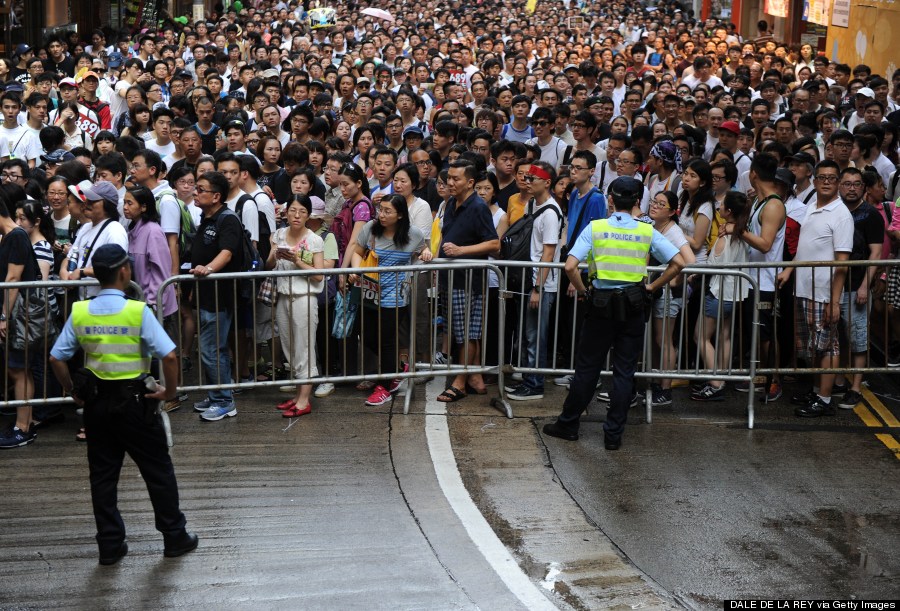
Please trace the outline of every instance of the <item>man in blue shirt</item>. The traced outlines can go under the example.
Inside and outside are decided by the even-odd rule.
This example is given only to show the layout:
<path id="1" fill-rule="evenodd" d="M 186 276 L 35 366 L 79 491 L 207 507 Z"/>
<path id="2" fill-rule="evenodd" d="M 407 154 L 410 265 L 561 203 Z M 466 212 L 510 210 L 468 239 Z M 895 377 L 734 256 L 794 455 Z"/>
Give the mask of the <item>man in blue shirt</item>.
<path id="1" fill-rule="evenodd" d="M 147 486 L 154 510 L 156 527 L 164 536 L 166 558 L 180 556 L 197 548 L 198 536 L 187 532 L 185 518 L 179 507 L 178 488 L 159 410 L 159 401 L 175 398 L 179 371 L 175 345 L 146 305 L 126 299 L 123 289 L 132 281 L 128 255 L 120 245 L 108 244 L 97 249 L 93 257 L 94 274 L 101 284 L 101 292 L 90 301 L 73 304 L 73 310 L 51 352 L 50 363 L 62 387 L 83 407 L 87 440 L 92 502 L 96 523 L 100 565 L 116 564 L 128 552 L 124 523 L 117 507 L 117 486 L 125 452 L 135 461 Z M 161 360 L 166 385 L 148 394 L 145 382 L 151 355 Z M 66 363 L 80 347 L 85 352 L 85 369 L 78 372 L 79 384 L 75 386 Z"/>
<path id="2" fill-rule="evenodd" d="M 587 306 L 575 362 L 575 373 L 561 414 L 556 422 L 544 425 L 544 434 L 570 441 L 577 440 L 580 416 L 590 402 L 610 348 L 614 348 L 612 359 L 613 379 L 609 410 L 604 424 L 605 446 L 607 450 L 619 450 L 628 408 L 632 397 L 634 372 L 643 342 L 644 331 L 652 293 L 675 277 L 685 265 L 676 248 L 655 229 L 634 219 L 630 214 L 643 192 L 642 182 L 630 177 L 619 177 L 610 185 L 609 194 L 615 211 L 608 220 L 597 220 L 585 227 L 569 250 L 565 271 L 579 298 L 587 298 Z M 667 269 L 651 283 L 645 283 L 647 255 L 668 264 Z M 583 260 L 588 260 L 591 271 L 591 291 L 585 287 L 577 265 Z"/>

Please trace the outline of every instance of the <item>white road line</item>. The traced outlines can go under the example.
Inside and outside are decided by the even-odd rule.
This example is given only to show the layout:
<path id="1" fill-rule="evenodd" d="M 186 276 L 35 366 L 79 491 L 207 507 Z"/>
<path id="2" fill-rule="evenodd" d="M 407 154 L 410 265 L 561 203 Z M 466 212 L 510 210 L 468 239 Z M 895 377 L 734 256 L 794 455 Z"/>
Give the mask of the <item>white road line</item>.
<path id="1" fill-rule="evenodd" d="M 452 449 L 445 405 L 435 399 L 441 390 L 440 377 L 428 383 L 426 387 L 426 434 L 429 451 L 441 490 L 473 542 L 487 561 L 511 592 L 527 608 L 533 610 L 556 610 L 557 608 L 538 588 L 522 570 L 514 558 L 493 531 L 472 500 L 463 484 Z"/>

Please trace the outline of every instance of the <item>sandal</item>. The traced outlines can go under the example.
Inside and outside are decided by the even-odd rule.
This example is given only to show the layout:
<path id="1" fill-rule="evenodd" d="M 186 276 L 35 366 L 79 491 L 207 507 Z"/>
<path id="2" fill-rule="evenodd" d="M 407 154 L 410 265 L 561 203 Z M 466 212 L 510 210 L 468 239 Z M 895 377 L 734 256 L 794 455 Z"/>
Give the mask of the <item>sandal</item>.
<path id="1" fill-rule="evenodd" d="M 355 388 L 360 391 L 365 391 L 373 389 L 375 385 L 375 383 L 371 381 L 367 380 L 362 380 L 357 384 Z"/>
<path id="2" fill-rule="evenodd" d="M 487 395 L 487 389 L 483 388 L 479 389 L 474 387 L 467 383 L 466 386 L 466 391 L 470 394 L 483 395 Z"/>
<path id="3" fill-rule="evenodd" d="M 78 432 L 77 432 L 75 436 L 75 440 L 79 442 L 86 442 L 87 440 L 85 429 L 86 428 L 80 428 Z"/>
<path id="4" fill-rule="evenodd" d="M 455 402 L 467 397 L 466 393 L 451 385 L 444 390 L 437 398 L 437 401 L 447 403 Z"/>

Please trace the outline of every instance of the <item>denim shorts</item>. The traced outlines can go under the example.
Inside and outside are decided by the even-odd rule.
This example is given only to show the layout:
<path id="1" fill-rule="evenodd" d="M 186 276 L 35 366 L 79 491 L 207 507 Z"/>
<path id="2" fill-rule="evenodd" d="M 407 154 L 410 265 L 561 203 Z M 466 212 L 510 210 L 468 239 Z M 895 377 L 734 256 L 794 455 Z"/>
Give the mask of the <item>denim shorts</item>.
<path id="1" fill-rule="evenodd" d="M 849 293 L 843 292 L 840 303 L 841 317 L 841 324 L 848 339 L 851 352 L 856 353 L 865 353 L 868 349 L 868 304 L 859 305 L 855 302 L 857 293 L 854 291 Z"/>
<path id="2" fill-rule="evenodd" d="M 707 293 L 704 300 L 704 315 L 710 318 L 716 319 L 719 315 L 720 300 L 716 298 L 711 294 Z M 728 301 L 722 301 L 721 312 L 723 317 L 730 317 L 733 311 L 734 302 Z"/>
<path id="3" fill-rule="evenodd" d="M 665 296 L 658 299 L 653 302 L 653 315 L 655 319 L 672 318 L 676 318 L 679 314 L 683 307 L 683 297 L 674 297 L 670 293 L 667 300 Z"/>

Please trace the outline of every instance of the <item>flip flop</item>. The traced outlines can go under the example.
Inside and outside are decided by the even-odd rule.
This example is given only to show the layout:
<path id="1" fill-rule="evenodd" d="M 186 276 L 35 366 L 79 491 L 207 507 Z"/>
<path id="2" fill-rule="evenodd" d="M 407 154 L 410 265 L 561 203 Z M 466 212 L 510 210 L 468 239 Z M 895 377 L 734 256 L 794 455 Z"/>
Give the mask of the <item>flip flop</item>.
<path id="1" fill-rule="evenodd" d="M 75 436 L 75 440 L 79 442 L 86 442 L 87 440 L 85 429 L 86 428 L 81 428 Z"/>
<path id="2" fill-rule="evenodd" d="M 438 401 L 447 403 L 459 401 L 467 396 L 466 393 L 451 385 L 444 390 L 437 398 Z"/>

